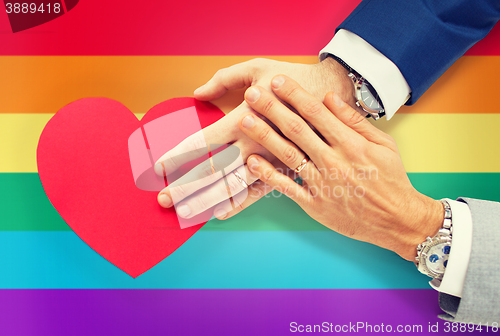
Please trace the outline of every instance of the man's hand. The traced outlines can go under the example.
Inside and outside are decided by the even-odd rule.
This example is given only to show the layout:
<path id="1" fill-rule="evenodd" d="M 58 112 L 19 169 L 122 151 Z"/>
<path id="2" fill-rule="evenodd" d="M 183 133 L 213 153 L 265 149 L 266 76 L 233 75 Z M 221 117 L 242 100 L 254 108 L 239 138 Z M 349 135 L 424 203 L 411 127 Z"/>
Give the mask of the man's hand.
<path id="1" fill-rule="evenodd" d="M 338 92 L 343 100 L 354 106 L 353 85 L 349 78 L 347 77 L 348 71 L 336 61 L 331 58 L 327 58 L 323 61 L 313 65 L 290 63 L 258 58 L 245 62 L 220 70 L 204 85 L 195 90 L 194 97 L 199 100 L 206 101 L 210 101 L 221 97 L 229 90 L 234 90 L 243 88 L 247 88 L 254 85 L 258 85 L 268 90 L 271 90 L 270 84 L 273 77 L 278 74 L 284 74 L 293 78 L 303 87 L 314 96 L 321 100 L 324 98 L 327 92 L 332 91 Z"/>
<path id="2" fill-rule="evenodd" d="M 258 180 L 245 166 L 241 167 L 235 162 L 226 167 L 218 167 L 216 174 L 209 174 L 214 171 L 214 159 L 205 162 L 159 193 L 158 200 L 161 206 L 168 207 L 175 205 L 180 217 L 190 218 L 218 204 L 214 211 L 215 216 L 220 219 L 229 218 L 250 205 L 269 192 L 270 188 L 261 182 L 253 183 Z M 206 84 L 195 91 L 195 98 L 206 101 L 216 99 L 224 95 L 227 91 L 258 85 L 270 91 L 270 80 L 277 74 L 286 74 L 293 78 L 316 97 L 321 100 L 328 91 L 335 91 L 346 101 L 355 106 L 353 93 L 354 89 L 345 69 L 333 59 L 328 58 L 322 62 L 314 65 L 296 64 L 264 59 L 256 59 L 220 70 Z M 245 101 L 244 102 L 220 120 L 186 139 L 159 159 L 155 167 L 156 173 L 160 175 L 173 173 L 181 166 L 206 154 L 205 148 L 215 149 L 216 145 L 230 144 L 239 148 L 242 166 L 250 154 L 257 153 L 270 161 L 274 160 L 274 155 L 245 134 L 238 126 L 239 117 L 245 113 L 254 113 Z M 231 172 L 237 169 L 248 185 L 253 185 L 247 192 L 241 193 L 241 185 Z M 227 149 L 217 154 L 220 162 L 224 162 L 224 156 L 230 157 Z"/>
<path id="3" fill-rule="evenodd" d="M 300 168 L 300 175 L 304 182 L 302 187 L 279 172 L 264 158 L 258 155 L 251 155 L 247 162 L 250 171 L 263 182 L 291 198 L 313 218 L 333 230 L 349 237 L 374 244 L 393 251 L 408 260 L 415 260 L 416 246 L 430 236 L 434 236 L 443 223 L 444 211 L 440 202 L 429 198 L 415 190 L 406 175 L 395 141 L 388 135 L 376 128 L 335 94 L 328 93 L 323 103 L 303 90 L 296 82 L 285 76 L 276 76 L 272 82 L 273 94 L 260 87 L 250 87 L 245 94 L 245 99 L 252 109 L 266 117 L 279 128 L 286 138 L 276 132 L 253 113 L 246 113 L 240 117 L 240 128 L 250 137 L 264 146 L 291 169 Z M 300 113 L 300 118 L 286 106 L 275 95 Z M 323 139 L 310 129 L 306 121 L 313 125 L 321 135 Z"/>

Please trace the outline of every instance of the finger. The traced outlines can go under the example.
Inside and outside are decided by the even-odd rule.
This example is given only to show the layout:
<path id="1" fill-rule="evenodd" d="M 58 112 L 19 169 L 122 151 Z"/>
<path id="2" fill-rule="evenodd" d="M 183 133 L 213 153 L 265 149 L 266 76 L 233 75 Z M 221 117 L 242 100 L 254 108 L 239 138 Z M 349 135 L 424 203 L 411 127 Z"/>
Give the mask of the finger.
<path id="1" fill-rule="evenodd" d="M 335 116 L 340 121 L 353 130 L 371 142 L 390 147 L 396 145 L 392 137 L 380 130 L 373 125 L 357 111 L 347 104 L 336 94 L 330 91 L 325 97 L 324 104 Z"/>
<path id="2" fill-rule="evenodd" d="M 306 164 L 307 160 L 307 157 L 296 145 L 280 136 L 276 131 L 265 122 L 252 114 L 248 113 L 241 116 L 239 123 L 240 127 L 246 135 L 266 148 L 288 167 L 294 170 L 300 167 L 299 177 L 300 176 L 305 179 L 307 179 L 315 177 L 314 172 L 310 171 L 313 166 Z"/>
<path id="3" fill-rule="evenodd" d="M 284 75 L 278 75 L 272 79 L 271 85 L 273 92 L 281 99 L 295 108 L 304 119 L 311 123 L 331 145 L 345 142 L 353 137 L 353 132 L 341 122 L 338 119 L 323 103 L 306 91 L 294 80 Z"/>
<path id="4" fill-rule="evenodd" d="M 268 185 L 274 190 L 278 191 L 290 198 L 294 200 L 297 204 L 303 208 L 308 207 L 312 201 L 312 198 L 307 189 L 299 185 L 287 176 L 277 171 L 273 165 L 263 158 L 257 155 L 251 155 L 247 161 L 247 165 L 252 173 L 256 176 L 263 182 Z"/>
<path id="5" fill-rule="evenodd" d="M 215 217 L 221 220 L 228 219 L 241 212 L 253 204 L 272 191 L 274 189 L 260 180 L 257 180 L 248 187 L 248 195 L 245 199 L 242 194 L 243 193 L 238 194 L 230 200 L 227 200 L 219 204 L 215 207 L 214 214 Z M 275 158 L 272 162 L 276 169 L 283 172 L 293 179 L 297 178 L 297 174 L 291 169 L 290 169 L 279 160 Z"/>
<path id="6" fill-rule="evenodd" d="M 257 180 L 249 186 L 248 191 L 248 195 L 241 192 L 235 196 L 231 200 L 227 200 L 217 205 L 214 210 L 214 216 L 221 220 L 227 219 L 239 213 L 250 206 L 256 202 L 264 196 L 273 190 L 270 186 L 259 180 Z"/>
<path id="7" fill-rule="evenodd" d="M 173 182 L 169 181 L 169 186 L 160 192 L 160 195 L 166 195 L 169 199 L 162 197 L 162 199 L 158 198 L 160 205 L 169 207 L 180 202 L 191 195 L 224 177 L 225 175 L 244 164 L 244 160 L 241 151 L 237 145 L 232 145 L 204 161 L 192 169 L 187 173 Z"/>
<path id="8" fill-rule="evenodd" d="M 257 177 L 250 172 L 245 164 L 216 182 L 204 189 L 199 191 L 176 205 L 176 212 L 180 217 L 189 219 L 236 195 L 245 196 L 248 194 L 247 189 L 250 184 L 257 180 Z"/>
<path id="9" fill-rule="evenodd" d="M 160 157 L 156 162 L 154 168 L 156 174 L 160 176 L 166 176 L 177 170 L 179 168 L 186 163 L 207 155 L 211 151 L 213 151 L 225 144 L 234 141 L 233 136 L 231 132 L 223 131 L 225 128 L 223 123 L 228 122 L 222 118 L 222 119 L 195 133 L 185 139 L 172 149 Z"/>
<path id="10" fill-rule="evenodd" d="M 234 90 L 250 86 L 253 80 L 254 72 L 254 68 L 251 61 L 240 63 L 220 70 L 204 85 L 194 91 L 194 97 L 199 100 L 208 101 L 216 99 L 224 95 L 229 90 Z"/>
<path id="11" fill-rule="evenodd" d="M 239 213 L 251 205 L 259 200 L 274 189 L 260 180 L 257 180 L 248 187 L 248 195 L 246 198 L 242 197 L 242 193 L 238 194 L 230 200 L 227 200 L 217 205 L 214 211 L 214 216 L 221 220 L 229 218 Z M 279 160 L 275 158 L 272 162 L 276 169 L 283 172 L 293 179 L 297 178 L 297 174 L 291 169 L 290 169 Z"/>
<path id="12" fill-rule="evenodd" d="M 269 119 L 275 125 L 279 128 L 284 135 L 309 155 L 315 162 L 319 157 L 319 153 L 328 149 L 328 147 L 323 140 L 320 139 L 301 117 L 297 115 L 282 103 L 271 93 L 258 86 L 253 86 L 248 89 L 245 94 L 245 100 L 254 110 Z M 240 123 L 240 128 L 243 129 L 242 125 Z"/>

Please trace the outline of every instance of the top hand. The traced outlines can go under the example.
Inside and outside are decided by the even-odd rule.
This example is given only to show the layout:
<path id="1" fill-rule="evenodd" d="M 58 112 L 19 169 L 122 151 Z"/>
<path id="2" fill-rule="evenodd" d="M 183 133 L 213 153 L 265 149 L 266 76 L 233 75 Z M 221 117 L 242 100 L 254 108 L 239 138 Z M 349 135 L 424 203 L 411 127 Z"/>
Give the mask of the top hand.
<path id="1" fill-rule="evenodd" d="M 289 140 L 282 137 L 253 113 L 247 113 L 240 117 L 240 127 L 250 137 L 268 149 L 290 168 L 300 167 L 300 174 L 305 184 L 301 186 L 280 173 L 264 158 L 258 155 L 251 155 L 247 162 L 251 172 L 271 187 L 285 194 L 299 204 L 310 216 L 329 228 L 347 236 L 392 250 L 407 260 L 415 260 L 417 245 L 437 232 L 443 223 L 444 211 L 441 203 L 421 194 L 413 188 L 406 174 L 395 142 L 392 138 L 375 127 L 336 95 L 328 92 L 323 104 L 305 91 L 294 81 L 284 76 L 276 76 L 272 82 L 272 90 L 275 95 L 297 110 L 304 119 L 295 114 L 272 94 L 260 87 L 250 87 L 244 97 L 251 107 L 274 123 Z M 306 121 L 312 124 L 326 140 L 321 138 L 308 127 Z"/>
<path id="2" fill-rule="evenodd" d="M 198 158 L 207 153 L 207 145 L 213 150 L 221 145 L 230 143 L 240 151 L 240 159 L 227 164 L 227 157 L 234 157 L 234 149 L 230 155 L 227 149 L 215 156 L 212 162 L 206 161 L 161 192 L 158 199 L 161 206 L 170 207 L 175 203 L 178 215 L 185 218 L 190 218 L 220 203 L 215 210 L 215 216 L 221 219 L 230 217 L 256 201 L 270 190 L 267 186 L 250 173 L 243 164 L 251 153 L 258 153 L 270 161 L 274 159 L 274 155 L 243 133 L 238 126 L 238 119 L 244 113 L 254 113 L 247 103 L 243 102 L 236 109 L 220 120 L 186 139 L 173 149 L 161 157 L 155 167 L 157 174 L 170 174 L 186 163 Z M 212 100 L 220 97 L 230 90 L 238 89 L 254 85 L 260 85 L 270 91 L 270 81 L 274 75 L 282 73 L 292 76 L 308 90 L 320 99 L 330 90 L 334 90 L 354 106 L 353 87 L 344 68 L 333 59 L 329 58 L 315 65 L 295 64 L 263 59 L 256 59 L 219 70 L 209 82 L 195 91 L 195 98 L 202 100 Z M 230 172 L 236 169 L 247 184 L 256 183 L 245 193 L 241 193 L 245 186 Z M 234 195 L 232 204 L 227 198 Z M 221 171 L 214 175 L 213 171 Z M 221 178 L 227 175 L 226 180 Z"/>

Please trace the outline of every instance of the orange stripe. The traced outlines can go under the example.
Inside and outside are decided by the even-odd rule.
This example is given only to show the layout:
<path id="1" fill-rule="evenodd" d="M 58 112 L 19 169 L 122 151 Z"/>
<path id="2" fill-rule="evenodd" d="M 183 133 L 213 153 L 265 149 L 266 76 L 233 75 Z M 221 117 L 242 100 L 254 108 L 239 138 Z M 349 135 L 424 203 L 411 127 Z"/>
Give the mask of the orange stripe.
<path id="1" fill-rule="evenodd" d="M 500 56 L 465 56 L 460 59 L 445 72 L 413 106 L 403 106 L 398 113 L 500 113 L 500 109 L 496 107 L 493 101 L 493 97 L 500 89 L 500 83 L 495 79 L 500 77 Z"/>
<path id="2" fill-rule="evenodd" d="M 195 89 L 205 83 L 219 69 L 254 58 L 253 56 L 2 56 L 0 60 L 0 68 L 2 72 L 0 79 L 0 113 L 54 113 L 67 104 L 78 99 L 86 97 L 107 97 L 120 101 L 135 113 L 145 113 L 156 104 L 174 97 L 192 96 Z M 242 101 L 243 93 L 240 89 L 215 103 L 227 112 Z M 290 62 L 311 63 L 317 62 L 317 56 L 285 56 L 278 59 Z"/>
<path id="3" fill-rule="evenodd" d="M 191 96 L 194 89 L 203 84 L 219 69 L 254 58 L 254 56 L 2 56 L 0 60 L 0 68 L 3 72 L 0 78 L 0 113 L 54 113 L 67 104 L 77 99 L 87 97 L 104 96 L 120 101 L 136 113 L 146 113 L 151 107 L 160 102 L 174 97 Z M 468 56 L 462 58 L 445 73 L 413 107 L 403 107 L 399 113 L 499 113 L 500 109 L 493 109 L 488 95 L 500 91 L 500 83 L 494 79 L 500 77 L 500 56 Z M 241 89 L 216 102 L 226 113 L 242 101 Z M 289 62 L 312 63 L 317 62 L 317 56 L 280 56 L 272 58 Z"/>

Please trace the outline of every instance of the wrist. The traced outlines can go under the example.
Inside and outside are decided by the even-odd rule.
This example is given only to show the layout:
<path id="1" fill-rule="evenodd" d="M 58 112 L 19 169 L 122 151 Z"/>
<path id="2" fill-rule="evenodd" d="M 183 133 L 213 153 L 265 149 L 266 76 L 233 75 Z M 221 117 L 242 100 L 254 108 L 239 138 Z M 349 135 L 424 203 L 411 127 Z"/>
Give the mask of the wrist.
<path id="1" fill-rule="evenodd" d="M 319 85 L 318 90 L 319 88 L 318 96 L 323 100 L 326 94 L 331 91 L 335 92 L 338 95 L 346 102 L 354 108 L 357 108 L 354 97 L 354 87 L 351 79 L 348 77 L 349 71 L 334 59 L 329 56 L 322 61 L 314 65 L 314 76 L 313 80 Z"/>
<path id="2" fill-rule="evenodd" d="M 435 200 L 419 193 L 419 196 L 409 203 L 407 209 L 400 218 L 397 225 L 402 228 L 400 235 L 400 242 L 395 252 L 405 259 L 410 261 L 414 261 L 417 254 L 417 246 L 429 237 L 433 237 L 443 225 L 444 215 L 444 208 L 440 201 Z"/>
<path id="3" fill-rule="evenodd" d="M 321 96 L 323 99 L 327 92 L 333 91 L 345 102 L 349 104 L 352 108 L 358 111 L 361 115 L 365 116 L 368 114 L 360 108 L 356 103 L 354 85 L 349 75 L 349 70 L 335 59 L 331 57 L 326 57 L 325 59 L 316 65 L 317 68 L 320 74 L 321 83 L 325 83 L 325 93 Z"/>

